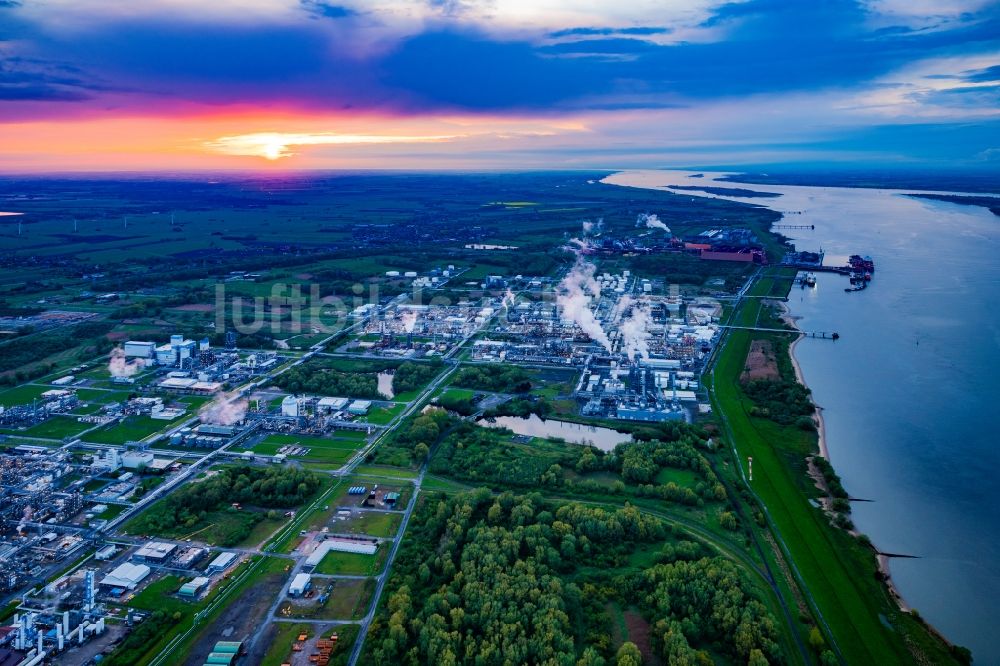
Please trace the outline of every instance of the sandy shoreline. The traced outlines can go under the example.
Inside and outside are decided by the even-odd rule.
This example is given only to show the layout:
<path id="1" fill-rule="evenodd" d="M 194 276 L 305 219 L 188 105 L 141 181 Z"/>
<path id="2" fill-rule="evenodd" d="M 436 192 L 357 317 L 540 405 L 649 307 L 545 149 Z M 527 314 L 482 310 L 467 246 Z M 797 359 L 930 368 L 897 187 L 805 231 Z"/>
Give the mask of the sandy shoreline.
<path id="1" fill-rule="evenodd" d="M 910 612 L 910 608 L 892 579 L 889 565 L 891 557 L 881 552 L 872 543 L 871 547 L 876 555 L 878 570 L 883 578 L 883 583 L 901 611 Z M 797 324 L 797 318 L 791 314 L 790 309 L 785 302 L 781 302 L 783 312 L 781 319 L 791 327 L 801 332 L 789 346 L 789 354 L 797 381 L 802 385 L 808 388 L 801 366 L 795 354 L 795 347 L 805 338 Z M 816 406 L 816 414 L 819 455 L 830 461 L 829 451 L 827 447 L 825 425 L 821 407 Z M 947 639 L 931 625 L 927 624 L 930 629 L 947 643 Z M 856 537 L 861 534 L 856 530 L 851 530 L 851 534 Z"/>
<path id="2" fill-rule="evenodd" d="M 781 302 L 783 313 L 781 318 L 787 324 L 796 330 L 801 332 L 789 346 L 789 355 L 795 373 L 796 379 L 800 384 L 808 389 L 808 385 L 804 378 L 801 366 L 795 354 L 795 349 L 798 344 L 805 337 L 797 325 L 797 320 L 792 314 L 786 303 Z M 818 443 L 819 453 L 822 457 L 828 460 L 830 459 L 826 441 L 825 423 L 823 416 L 821 407 L 816 406 L 816 410 L 815 417 L 817 424 Z"/>

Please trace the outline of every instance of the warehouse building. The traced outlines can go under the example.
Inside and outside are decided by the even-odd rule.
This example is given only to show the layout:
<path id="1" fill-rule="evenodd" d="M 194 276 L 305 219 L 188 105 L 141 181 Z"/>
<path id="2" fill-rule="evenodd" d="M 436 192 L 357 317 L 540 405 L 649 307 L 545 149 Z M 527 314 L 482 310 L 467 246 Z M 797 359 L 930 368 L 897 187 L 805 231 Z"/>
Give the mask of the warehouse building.
<path id="1" fill-rule="evenodd" d="M 127 562 L 120 565 L 103 578 L 100 583 L 101 586 L 130 590 L 134 590 L 151 572 L 151 568 L 143 564 L 135 564 Z"/>
<path id="2" fill-rule="evenodd" d="M 310 589 L 311 585 L 311 575 L 304 573 L 299 573 L 294 578 L 289 587 L 289 595 L 294 596 L 300 596 Z"/>
<path id="3" fill-rule="evenodd" d="M 134 553 L 133 559 L 143 562 L 162 564 L 167 561 L 177 548 L 174 544 L 163 542 L 150 541 L 145 544 Z"/>

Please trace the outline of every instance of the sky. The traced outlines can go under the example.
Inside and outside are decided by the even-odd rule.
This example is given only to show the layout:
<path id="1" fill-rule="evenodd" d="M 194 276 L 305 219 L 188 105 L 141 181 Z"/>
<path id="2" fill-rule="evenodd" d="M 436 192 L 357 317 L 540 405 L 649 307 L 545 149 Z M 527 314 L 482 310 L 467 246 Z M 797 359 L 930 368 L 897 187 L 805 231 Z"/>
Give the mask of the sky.
<path id="1" fill-rule="evenodd" d="M 1000 0 L 140 0 L 0 0 L 0 172 L 225 169 L 429 169 L 610 168 L 794 163 L 963 167 L 1000 170 Z"/>

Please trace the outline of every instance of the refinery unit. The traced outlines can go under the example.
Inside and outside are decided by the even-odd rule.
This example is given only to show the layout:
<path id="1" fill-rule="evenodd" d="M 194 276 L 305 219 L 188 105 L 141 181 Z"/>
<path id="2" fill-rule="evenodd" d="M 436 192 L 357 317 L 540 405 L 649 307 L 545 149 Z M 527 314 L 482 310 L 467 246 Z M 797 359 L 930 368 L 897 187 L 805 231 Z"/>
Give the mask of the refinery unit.
<path id="1" fill-rule="evenodd" d="M 718 320 L 722 308 L 710 299 L 682 297 L 676 289 L 663 290 L 663 285 L 634 277 L 629 272 L 597 274 L 591 263 L 580 260 L 558 286 L 551 298 L 532 301 L 512 300 L 485 338 L 473 342 L 471 356 L 476 361 L 548 365 L 568 365 L 580 368 L 581 373 L 574 393 L 584 416 L 642 421 L 658 421 L 690 418 L 698 401 L 699 377 L 719 336 Z"/>
<path id="2" fill-rule="evenodd" d="M 378 317 L 373 317 L 368 320 L 357 338 L 351 340 L 342 347 L 342 351 L 360 352 L 368 356 L 399 358 L 429 358 L 446 354 L 457 344 L 474 334 L 492 317 L 502 303 L 502 299 L 488 298 L 483 301 L 475 303 L 464 301 L 454 305 L 442 305 L 400 304 Z"/>

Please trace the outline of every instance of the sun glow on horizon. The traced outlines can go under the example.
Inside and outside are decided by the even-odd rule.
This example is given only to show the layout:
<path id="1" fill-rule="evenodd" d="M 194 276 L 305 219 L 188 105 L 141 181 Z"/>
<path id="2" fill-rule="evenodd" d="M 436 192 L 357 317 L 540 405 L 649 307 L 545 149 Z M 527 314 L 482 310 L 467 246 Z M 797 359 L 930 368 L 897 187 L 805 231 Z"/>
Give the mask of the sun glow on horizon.
<path id="1" fill-rule="evenodd" d="M 205 142 L 204 146 L 213 152 L 228 155 L 261 157 L 273 161 L 294 156 L 293 147 L 302 146 L 333 145 L 348 145 L 445 142 L 462 137 L 462 135 L 387 135 L 341 134 L 329 132 L 302 133 L 262 132 L 227 136 Z"/>

